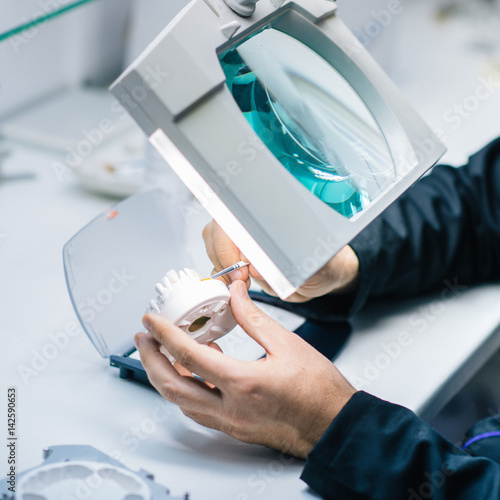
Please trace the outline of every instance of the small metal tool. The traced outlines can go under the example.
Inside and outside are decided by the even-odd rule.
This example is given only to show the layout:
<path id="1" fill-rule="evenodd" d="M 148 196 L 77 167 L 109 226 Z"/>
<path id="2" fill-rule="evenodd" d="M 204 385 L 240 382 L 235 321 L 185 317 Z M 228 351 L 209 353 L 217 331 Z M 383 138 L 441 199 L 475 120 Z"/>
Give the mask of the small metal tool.
<path id="1" fill-rule="evenodd" d="M 241 261 L 227 268 L 212 275 L 209 279 L 214 279 L 225 275 L 233 271 L 238 269 L 249 265 L 249 263 L 247 262 Z"/>

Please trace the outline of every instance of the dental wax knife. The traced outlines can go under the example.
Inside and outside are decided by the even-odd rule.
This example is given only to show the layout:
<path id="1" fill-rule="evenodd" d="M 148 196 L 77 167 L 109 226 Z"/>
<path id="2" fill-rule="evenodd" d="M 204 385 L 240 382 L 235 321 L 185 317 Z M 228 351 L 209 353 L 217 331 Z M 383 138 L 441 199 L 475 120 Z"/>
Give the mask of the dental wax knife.
<path id="1" fill-rule="evenodd" d="M 233 271 L 249 265 L 249 263 L 247 262 L 241 261 L 221 271 L 216 273 L 209 278 L 210 279 L 214 279 L 225 275 Z"/>

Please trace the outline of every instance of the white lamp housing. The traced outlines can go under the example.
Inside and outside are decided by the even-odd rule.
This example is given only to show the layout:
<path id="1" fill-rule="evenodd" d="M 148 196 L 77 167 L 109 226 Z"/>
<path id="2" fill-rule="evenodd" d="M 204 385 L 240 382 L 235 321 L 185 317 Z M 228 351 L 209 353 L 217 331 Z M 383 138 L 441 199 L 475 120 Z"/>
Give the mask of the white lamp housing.
<path id="1" fill-rule="evenodd" d="M 396 88 L 336 14 L 336 3 L 326 0 L 260 0 L 193 0 L 110 88 L 145 132 L 154 146 L 281 298 L 287 298 L 425 173 L 446 150 L 437 137 L 403 99 Z"/>

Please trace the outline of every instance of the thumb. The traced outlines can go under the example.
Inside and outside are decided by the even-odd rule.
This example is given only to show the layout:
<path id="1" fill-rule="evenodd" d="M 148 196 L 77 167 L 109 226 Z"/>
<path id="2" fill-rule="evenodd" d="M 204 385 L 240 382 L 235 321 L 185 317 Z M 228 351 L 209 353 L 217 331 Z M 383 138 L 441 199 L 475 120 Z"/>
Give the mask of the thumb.
<path id="1" fill-rule="evenodd" d="M 230 306 L 234 318 L 243 330 L 269 353 L 276 349 L 277 344 L 282 342 L 284 334 L 287 330 L 266 314 L 250 299 L 245 283 L 241 281 L 234 281 L 230 287 L 231 297 Z"/>

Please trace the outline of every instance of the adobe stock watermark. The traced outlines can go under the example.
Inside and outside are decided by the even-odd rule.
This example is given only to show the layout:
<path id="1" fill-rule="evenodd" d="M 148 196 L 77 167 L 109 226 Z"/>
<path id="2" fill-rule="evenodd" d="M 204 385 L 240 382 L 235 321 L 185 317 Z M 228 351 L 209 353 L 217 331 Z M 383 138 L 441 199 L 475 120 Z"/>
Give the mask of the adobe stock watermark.
<path id="1" fill-rule="evenodd" d="M 285 273 L 288 275 L 292 274 L 291 279 L 301 279 L 305 276 L 310 276 L 317 271 L 323 266 L 340 250 L 338 241 L 331 235 L 328 235 L 324 237 L 316 237 L 316 244 L 311 254 L 303 259 L 300 263 L 293 267 L 290 273 Z"/>
<path id="2" fill-rule="evenodd" d="M 360 391 L 370 386 L 374 381 L 378 379 L 383 372 L 390 368 L 394 360 L 398 359 L 405 350 L 413 344 L 414 339 L 408 332 L 402 331 L 397 336 L 395 340 L 381 343 L 379 346 L 381 350 L 373 359 L 363 359 L 364 368 L 361 375 L 354 375 L 349 377 L 350 383 Z"/>
<path id="3" fill-rule="evenodd" d="M 149 416 L 144 418 L 137 424 L 132 426 L 121 434 L 120 443 L 125 446 L 128 452 L 136 452 L 144 442 L 145 442 L 156 432 L 160 425 L 167 421 L 174 413 L 175 406 L 162 398 L 160 403 L 154 407 Z"/>
<path id="4" fill-rule="evenodd" d="M 113 100 L 109 109 L 109 116 L 105 116 L 93 127 L 83 129 L 81 133 L 81 139 L 73 146 L 67 148 L 64 162 L 56 161 L 52 162 L 52 168 L 59 182 L 64 181 L 67 175 L 80 165 L 95 152 L 96 149 L 100 146 L 113 134 L 117 131 L 118 124 L 128 118 L 127 112 L 119 101 Z M 155 89 L 171 74 L 159 64 L 153 66 L 148 66 L 145 70 L 142 76 L 144 83 L 134 86 L 129 93 L 122 92 L 120 99 L 130 108 L 135 109 L 139 104 L 147 99 L 151 90 Z"/>
<path id="5" fill-rule="evenodd" d="M 421 164 L 436 155 L 437 150 L 442 148 L 442 141 L 445 141 L 447 137 L 444 129 L 438 128 L 433 129 L 433 136 L 415 139 L 413 147 L 406 157 L 401 155 L 397 157 L 395 162 L 398 167 L 398 172 L 399 176 L 404 176 L 410 173 L 419 164 Z"/>
<path id="6" fill-rule="evenodd" d="M 69 471 L 67 479 L 74 478 L 69 484 L 75 486 L 70 491 L 66 485 L 66 491 L 61 492 L 60 496 L 56 496 L 60 500 L 87 500 L 95 498 L 113 498 L 113 495 L 108 496 L 110 491 L 116 490 L 118 484 L 122 483 L 127 484 L 131 487 L 138 484 L 135 472 L 124 469 L 125 464 L 116 465 L 106 460 L 101 463 L 89 464 L 80 466 L 80 472 L 76 478 Z M 124 497 L 120 495 L 121 498 L 126 498 L 132 500 L 137 500 L 145 497 L 141 494 L 129 494 Z M 36 495 L 30 495 L 31 498 L 47 498 Z M 61 465 L 60 468 L 63 475 L 65 474 L 64 465 Z M 23 499 L 28 497 L 23 495 Z"/>
<path id="7" fill-rule="evenodd" d="M 194 204 L 190 201 L 182 204 L 180 207 L 181 212 L 185 218 L 194 217 L 198 216 L 215 200 L 219 198 L 218 193 L 229 186 L 233 178 L 237 177 L 243 170 L 243 168 L 238 160 L 229 160 L 224 167 L 216 172 L 219 182 L 208 182 L 204 184 L 201 191 L 197 193 L 197 198 L 199 205 Z"/>
<path id="8" fill-rule="evenodd" d="M 447 304 L 451 301 L 455 300 L 461 296 L 468 288 L 468 286 L 459 284 L 457 276 L 453 281 L 446 279 L 443 281 L 444 287 L 441 291 L 439 298 L 419 308 L 418 311 L 411 315 L 409 319 L 409 325 L 416 329 L 416 333 L 420 334 L 424 332 L 428 329 L 429 325 L 433 323 L 445 312 Z"/>
<path id="9" fill-rule="evenodd" d="M 413 330 L 411 334 L 407 331 L 401 331 L 394 340 L 379 344 L 380 350 L 375 356 L 370 359 L 367 358 L 363 360 L 363 369 L 360 375 L 350 375 L 349 379 L 354 386 L 359 390 L 367 388 L 391 367 L 392 363 L 400 357 L 413 343 L 416 335 L 424 333 L 445 311 L 448 303 L 455 300 L 463 294 L 468 287 L 460 284 L 457 277 L 452 281 L 445 279 L 443 282 L 444 286 L 438 298 L 425 305 L 420 307 L 417 312 L 413 313 L 410 317 L 408 321 Z"/>
<path id="10" fill-rule="evenodd" d="M 120 436 L 120 443 L 126 447 L 128 454 L 136 452 L 142 444 L 148 440 L 156 431 L 160 425 L 168 420 L 174 412 L 173 405 L 163 400 L 153 408 L 149 416 L 144 418 L 137 424 L 133 425 Z M 117 473 L 112 465 L 87 475 L 75 481 L 75 485 L 72 491 L 66 491 L 60 500 L 86 500 L 94 497 L 95 493 L 99 490 L 108 479 L 115 481 Z M 128 467 L 126 454 L 117 448 L 109 453 L 109 457 L 121 463 L 122 466 Z"/>
<path id="11" fill-rule="evenodd" d="M 500 431 L 500 404 L 497 408 L 491 407 L 486 410 L 489 416 L 484 422 L 484 425 L 481 432 L 491 432 Z"/>
<path id="12" fill-rule="evenodd" d="M 25 386 L 29 383 L 31 379 L 35 378 L 49 366 L 49 363 L 58 357 L 60 353 L 67 349 L 72 339 L 78 337 L 83 331 L 80 325 L 75 322 L 69 322 L 64 329 L 58 332 L 47 334 L 48 339 L 42 347 L 37 350 L 33 349 L 30 350 L 31 360 L 26 364 L 18 364 L 18 373 Z M 82 303 L 78 305 L 78 309 L 84 321 L 90 322 L 111 303 L 112 303 L 116 296 L 123 292 L 135 278 L 127 273 L 125 269 L 120 270 L 122 271 L 113 270 L 106 286 L 98 291 L 94 296 L 88 298 Z"/>
<path id="13" fill-rule="evenodd" d="M 75 146 L 67 148 L 67 152 L 64 164 L 58 161 L 52 162 L 52 168 L 59 182 L 63 181 L 68 173 L 72 172 L 76 168 L 87 158 L 91 156 L 95 149 L 103 143 L 107 137 L 115 132 L 117 127 L 111 118 L 102 118 L 96 127 L 82 130 L 82 138 Z"/>
<path id="14" fill-rule="evenodd" d="M 443 122 L 450 125 L 453 131 L 457 130 L 462 126 L 463 122 L 467 120 L 476 112 L 477 112 L 483 103 L 491 99 L 500 89 L 500 79 L 496 78 L 496 73 L 490 73 L 486 76 L 479 76 L 477 85 L 472 93 L 467 96 L 460 102 L 456 103 L 445 111 L 442 116 Z"/>
<path id="15" fill-rule="evenodd" d="M 129 109 L 135 109 L 150 96 L 150 90 L 154 90 L 171 75 L 171 72 L 162 67 L 160 63 L 158 63 L 154 66 L 147 66 L 141 74 L 141 76 L 143 83 L 137 85 L 120 93 L 119 101 L 125 105 Z M 122 110 L 124 109 L 120 106 Z"/>
<path id="16" fill-rule="evenodd" d="M 235 500 L 249 500 L 255 498 L 255 495 L 261 495 L 265 493 L 269 486 L 275 482 L 285 471 L 287 467 L 296 461 L 296 458 L 283 452 L 280 452 L 278 458 L 269 461 L 266 466 L 258 467 L 255 473 L 253 473 L 248 477 L 247 482 L 248 485 L 251 489 L 251 493 L 247 492 L 241 492 L 236 496 Z"/>
<path id="17" fill-rule="evenodd" d="M 382 34 L 387 27 L 394 21 L 394 19 L 404 12 L 404 8 L 400 0 L 390 0 L 384 9 L 376 10 L 374 9 L 370 10 L 370 20 L 359 28 L 352 30 L 357 42 L 351 43 L 345 43 L 341 46 L 349 57 L 354 53 L 359 52 L 367 47 Z"/>
<path id="18" fill-rule="evenodd" d="M 47 340 L 41 348 L 37 349 L 30 349 L 30 361 L 26 364 L 19 364 L 17 368 L 18 373 L 25 386 L 33 379 L 37 377 L 48 367 L 49 363 L 58 357 L 60 353 L 67 349 L 70 344 L 71 340 L 79 336 L 83 331 L 80 325 L 75 322 L 69 322 L 61 331 L 47 334 Z"/>
<path id="19" fill-rule="evenodd" d="M 418 486 L 417 490 L 411 487 L 407 491 L 409 495 L 407 500 L 425 500 L 434 498 L 435 494 L 435 490 L 443 487 L 447 478 L 454 474 L 454 471 L 447 468 L 445 462 L 442 462 L 440 470 L 426 471 L 424 473 L 425 480 Z"/>
<path id="20" fill-rule="evenodd" d="M 67 6 L 71 3 L 70 0 L 63 1 L 57 0 L 38 0 L 36 4 L 35 10 L 30 18 L 24 17 L 22 20 L 22 24 L 28 26 L 20 33 L 9 38 L 10 45 L 16 55 L 37 36 L 41 29 L 37 23 L 50 16 L 59 10 Z"/>
<path id="21" fill-rule="evenodd" d="M 255 134 L 250 135 L 239 143 L 236 147 L 236 157 L 227 161 L 226 164 L 215 172 L 219 182 L 207 182 L 198 199 L 203 206 L 207 205 L 216 197 L 218 192 L 230 185 L 233 179 L 240 175 L 244 170 L 244 165 L 250 164 L 255 161 L 260 153 L 268 151 L 266 144 L 271 143 L 275 137 L 276 133 L 282 134 L 282 130 L 280 125 L 271 122 L 268 128 L 260 130 L 258 136 Z"/>
<path id="22" fill-rule="evenodd" d="M 224 337 L 224 354 L 231 356 L 235 355 L 239 347 L 240 347 L 247 342 L 249 338 L 248 334 L 241 328 L 241 329 L 234 330 Z"/>
<path id="23" fill-rule="evenodd" d="M 77 306 L 78 311 L 81 316 L 83 321 L 88 322 L 92 322 L 98 314 L 102 312 L 105 308 L 115 300 L 116 296 L 120 294 L 135 280 L 135 276 L 129 274 L 123 267 L 120 271 L 116 270 L 111 270 L 111 276 L 108 281 L 106 286 L 102 288 L 93 296 L 86 298 L 84 302 L 79 303 Z"/>
<path id="24" fill-rule="evenodd" d="M 197 206 L 190 203 L 181 205 L 181 211 L 188 217 L 198 216 L 202 210 L 206 209 L 215 199 L 219 198 L 219 193 L 231 185 L 233 180 L 239 176 L 244 170 L 244 165 L 254 162 L 260 152 L 268 150 L 265 144 L 265 140 L 271 140 L 274 135 L 273 126 L 268 129 L 263 131 L 259 137 L 252 135 L 239 143 L 236 148 L 238 156 L 226 162 L 226 164 L 215 172 L 218 179 L 216 183 L 215 181 L 208 182 L 203 186 L 201 192 L 197 193 L 197 198 L 201 206 Z"/>

